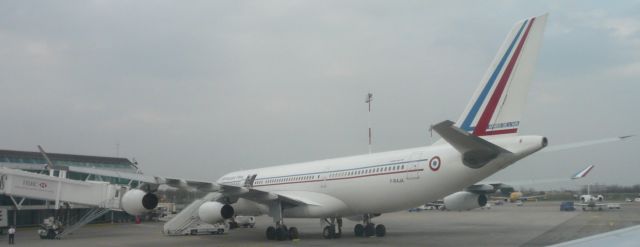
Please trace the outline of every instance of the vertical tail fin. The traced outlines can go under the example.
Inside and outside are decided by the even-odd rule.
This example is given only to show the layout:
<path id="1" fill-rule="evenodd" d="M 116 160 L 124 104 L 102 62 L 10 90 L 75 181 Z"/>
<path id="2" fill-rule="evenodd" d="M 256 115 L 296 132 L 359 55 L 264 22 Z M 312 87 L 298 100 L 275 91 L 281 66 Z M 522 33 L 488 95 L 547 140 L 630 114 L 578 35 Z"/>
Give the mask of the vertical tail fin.
<path id="1" fill-rule="evenodd" d="M 541 43 L 547 16 L 546 14 L 517 22 L 504 41 L 491 65 L 488 69 L 467 107 L 456 124 L 460 128 L 477 136 L 504 135 L 513 135 L 517 134 L 525 102 Z"/>

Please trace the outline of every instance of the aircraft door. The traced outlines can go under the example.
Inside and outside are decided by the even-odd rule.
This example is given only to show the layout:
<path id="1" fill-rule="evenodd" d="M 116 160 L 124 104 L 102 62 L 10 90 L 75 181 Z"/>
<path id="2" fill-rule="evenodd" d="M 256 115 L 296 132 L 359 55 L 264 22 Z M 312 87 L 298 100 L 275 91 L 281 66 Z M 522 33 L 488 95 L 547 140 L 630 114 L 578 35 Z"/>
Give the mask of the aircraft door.
<path id="1" fill-rule="evenodd" d="M 324 172 L 319 175 L 320 177 L 321 183 L 320 181 L 321 187 L 323 189 L 327 187 L 327 181 L 329 174 L 329 168 L 327 167 Z"/>
<path id="2" fill-rule="evenodd" d="M 408 161 L 411 161 L 405 165 L 406 173 L 407 173 L 406 178 L 409 180 L 415 179 L 419 179 L 420 177 L 419 171 L 420 167 L 420 163 L 421 165 L 427 161 L 418 161 L 422 158 L 423 154 L 422 152 L 414 152 L 410 157 Z"/>
<path id="3" fill-rule="evenodd" d="M 244 183 L 244 187 L 251 188 L 253 187 L 255 180 L 257 176 L 257 174 L 252 174 L 254 175 L 247 175 L 247 176 Z"/>

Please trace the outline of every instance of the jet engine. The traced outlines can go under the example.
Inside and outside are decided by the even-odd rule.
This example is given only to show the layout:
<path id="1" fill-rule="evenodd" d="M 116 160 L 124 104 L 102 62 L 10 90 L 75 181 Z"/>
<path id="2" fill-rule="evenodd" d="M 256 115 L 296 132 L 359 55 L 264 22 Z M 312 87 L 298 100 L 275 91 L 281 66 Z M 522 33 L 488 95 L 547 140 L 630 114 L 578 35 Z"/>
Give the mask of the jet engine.
<path id="1" fill-rule="evenodd" d="M 217 202 L 206 202 L 200 206 L 198 210 L 198 214 L 201 220 L 207 223 L 214 224 L 230 218 L 235 214 L 234 208 L 228 204 L 224 204 Z"/>
<path id="2" fill-rule="evenodd" d="M 146 192 L 138 189 L 131 189 L 124 194 L 121 200 L 121 206 L 123 210 L 129 214 L 134 215 L 140 215 L 153 209 L 158 205 L 158 198 L 155 194 Z"/>
<path id="3" fill-rule="evenodd" d="M 462 192 L 457 192 L 448 196 L 444 198 L 444 205 L 446 209 L 456 211 L 469 210 L 485 206 L 487 202 L 487 197 L 483 194 L 477 194 L 465 191 L 460 191 Z"/>

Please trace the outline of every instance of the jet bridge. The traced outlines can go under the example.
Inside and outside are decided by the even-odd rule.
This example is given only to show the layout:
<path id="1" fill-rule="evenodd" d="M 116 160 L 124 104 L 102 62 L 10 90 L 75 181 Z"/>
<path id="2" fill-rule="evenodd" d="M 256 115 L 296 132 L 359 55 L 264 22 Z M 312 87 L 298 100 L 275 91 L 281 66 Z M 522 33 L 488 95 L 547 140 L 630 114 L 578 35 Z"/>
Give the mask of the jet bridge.
<path id="1" fill-rule="evenodd" d="M 0 193 L 10 196 L 19 210 L 22 204 L 15 201 L 15 197 L 24 198 L 37 199 L 55 202 L 55 209 L 60 208 L 60 202 L 65 202 L 95 207 L 114 209 L 120 209 L 120 196 L 129 189 L 126 186 L 114 185 L 107 182 L 91 181 L 83 181 L 68 179 L 65 176 L 66 171 L 62 170 L 59 171 L 59 176 L 40 174 L 7 168 L 0 168 Z"/>
<path id="2" fill-rule="evenodd" d="M 41 174 L 3 167 L 0 167 L 0 193 L 9 196 L 18 210 L 23 209 L 22 204 L 26 198 L 44 200 L 54 202 L 54 209 L 60 209 L 62 203 L 81 205 L 91 208 L 89 212 L 73 225 L 67 227 L 57 238 L 61 238 L 70 233 L 112 210 L 121 210 L 121 196 L 130 189 L 126 186 L 111 184 L 107 182 L 93 181 L 84 181 L 67 179 L 65 170 L 57 170 L 58 176 L 53 176 L 57 171 L 49 170 L 49 174 Z"/>

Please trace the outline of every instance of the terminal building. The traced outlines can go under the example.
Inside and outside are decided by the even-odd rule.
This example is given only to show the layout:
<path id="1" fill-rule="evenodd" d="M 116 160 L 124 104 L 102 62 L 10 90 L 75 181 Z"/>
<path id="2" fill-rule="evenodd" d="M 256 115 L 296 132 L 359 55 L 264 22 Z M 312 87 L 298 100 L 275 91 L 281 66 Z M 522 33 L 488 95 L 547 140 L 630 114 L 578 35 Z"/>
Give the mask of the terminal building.
<path id="1" fill-rule="evenodd" d="M 64 205 L 57 211 L 52 203 L 40 200 L 17 198 L 13 198 L 6 195 L 0 195 L 0 209 L 6 209 L 5 214 L 0 217 L 6 217 L 9 225 L 22 226 L 33 226 L 41 224 L 43 220 L 49 217 L 55 217 L 64 222 L 70 223 L 81 218 L 89 209 L 80 205 Z M 128 179 L 117 177 L 101 176 L 89 173 L 92 169 L 131 173 L 138 173 L 140 172 L 135 163 L 125 158 L 80 155 L 53 153 L 47 153 L 46 155 L 54 167 L 70 167 L 87 168 L 81 172 L 67 171 L 66 178 L 77 180 L 84 180 L 102 181 L 122 185 L 137 186 L 137 181 L 132 181 Z M 6 150 L 0 150 L 0 167 L 5 167 L 39 173 L 47 173 L 47 161 L 43 153 L 37 152 Z M 97 219 L 93 222 L 119 222 L 132 220 L 132 217 L 123 212 L 118 212 L 112 211 Z M 16 204 L 20 205 L 19 210 Z"/>

